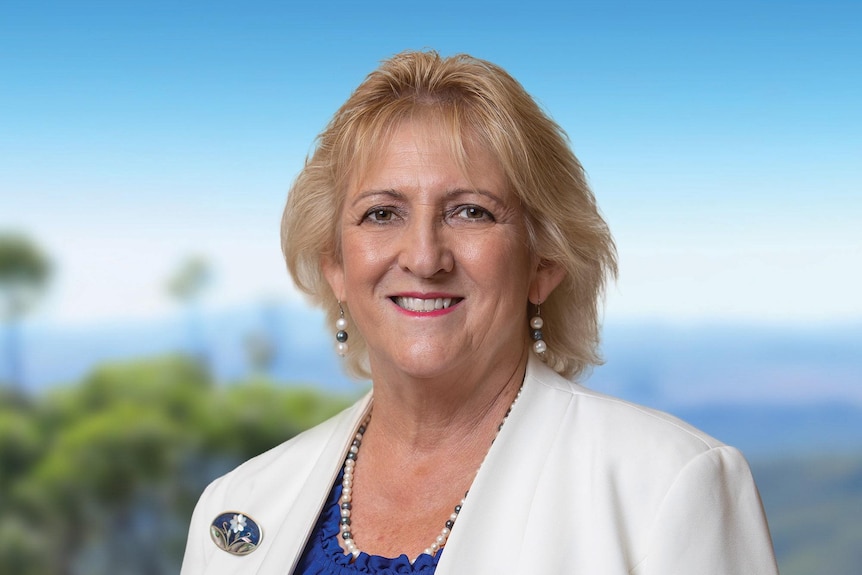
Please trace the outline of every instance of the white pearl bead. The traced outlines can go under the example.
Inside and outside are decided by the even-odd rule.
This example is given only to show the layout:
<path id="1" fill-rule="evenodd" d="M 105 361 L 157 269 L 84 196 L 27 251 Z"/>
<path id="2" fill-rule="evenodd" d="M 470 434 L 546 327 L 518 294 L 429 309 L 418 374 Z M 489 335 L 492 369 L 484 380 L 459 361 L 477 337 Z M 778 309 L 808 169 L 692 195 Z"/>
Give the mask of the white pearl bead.
<path id="1" fill-rule="evenodd" d="M 535 353 L 539 354 L 545 352 L 547 349 L 547 344 L 542 340 L 538 340 L 533 344 L 533 348 L 535 352 Z"/>
<path id="2" fill-rule="evenodd" d="M 349 509 L 341 509 L 341 517 L 350 517 L 350 513 L 351 513 Z"/>
<path id="3" fill-rule="evenodd" d="M 446 537 L 445 537 L 441 534 L 442 535 L 438 535 L 436 539 L 436 542 L 438 546 L 442 546 L 446 541 Z"/>
<path id="4" fill-rule="evenodd" d="M 347 322 L 346 318 L 341 317 L 336 320 L 336 321 L 335 325 L 338 330 L 345 330 L 347 326 Z"/>
<path id="5" fill-rule="evenodd" d="M 342 357 L 346 355 L 349 349 L 348 344 L 345 342 L 338 342 L 336 346 L 336 350 L 338 355 Z"/>
<path id="6" fill-rule="evenodd" d="M 533 329 L 540 329 L 542 328 L 544 323 L 542 318 L 538 316 L 536 316 L 531 319 L 530 324 Z"/>

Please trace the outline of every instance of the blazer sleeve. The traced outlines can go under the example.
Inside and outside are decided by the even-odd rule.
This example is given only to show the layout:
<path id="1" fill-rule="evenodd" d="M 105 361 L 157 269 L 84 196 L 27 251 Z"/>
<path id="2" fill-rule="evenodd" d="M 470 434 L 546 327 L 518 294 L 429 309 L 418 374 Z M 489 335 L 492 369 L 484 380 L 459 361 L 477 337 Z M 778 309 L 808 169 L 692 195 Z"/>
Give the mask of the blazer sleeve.
<path id="1" fill-rule="evenodd" d="M 763 507 L 748 465 L 741 453 L 733 447 L 720 446 L 701 453 L 684 466 L 669 489 L 657 514 L 650 533 L 648 553 L 632 571 L 632 575 L 779 575 Z"/>

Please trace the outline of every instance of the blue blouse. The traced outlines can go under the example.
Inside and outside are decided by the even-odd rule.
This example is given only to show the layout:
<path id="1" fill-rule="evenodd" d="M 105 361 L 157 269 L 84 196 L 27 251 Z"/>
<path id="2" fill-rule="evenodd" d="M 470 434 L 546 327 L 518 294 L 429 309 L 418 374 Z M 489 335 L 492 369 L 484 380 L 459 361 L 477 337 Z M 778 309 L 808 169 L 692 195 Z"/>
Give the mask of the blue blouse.
<path id="1" fill-rule="evenodd" d="M 338 541 L 340 534 L 340 514 L 339 501 L 342 490 L 342 470 L 337 479 L 293 575 L 343 575 L 366 574 L 399 575 L 409 574 L 432 575 L 443 552 L 441 548 L 434 557 L 422 553 L 412 565 L 405 554 L 395 558 L 386 558 L 361 552 L 354 562 L 352 555 L 345 554 Z"/>

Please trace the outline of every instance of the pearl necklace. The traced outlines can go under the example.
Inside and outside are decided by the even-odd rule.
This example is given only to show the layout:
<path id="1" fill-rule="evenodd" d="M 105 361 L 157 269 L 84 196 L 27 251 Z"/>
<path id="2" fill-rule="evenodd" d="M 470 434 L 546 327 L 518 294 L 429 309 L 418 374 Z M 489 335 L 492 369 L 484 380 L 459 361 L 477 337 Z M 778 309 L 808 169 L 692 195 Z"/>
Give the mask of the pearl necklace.
<path id="1" fill-rule="evenodd" d="M 363 437 L 371 418 L 370 412 L 363 423 L 359 426 L 345 460 L 343 469 L 342 488 L 342 494 L 340 500 L 340 534 L 347 552 L 352 555 L 354 559 L 358 557 L 360 552 L 355 543 L 351 529 L 352 492 L 355 466 Z M 445 545 L 457 518 L 465 502 L 469 490 L 453 509 L 440 533 L 432 543 L 422 552 L 433 557 L 439 549 Z M 498 427 L 492 444 L 501 430 L 511 411 L 520 396 L 522 387 L 520 388 Z M 414 558 L 411 563 L 416 562 Z"/>

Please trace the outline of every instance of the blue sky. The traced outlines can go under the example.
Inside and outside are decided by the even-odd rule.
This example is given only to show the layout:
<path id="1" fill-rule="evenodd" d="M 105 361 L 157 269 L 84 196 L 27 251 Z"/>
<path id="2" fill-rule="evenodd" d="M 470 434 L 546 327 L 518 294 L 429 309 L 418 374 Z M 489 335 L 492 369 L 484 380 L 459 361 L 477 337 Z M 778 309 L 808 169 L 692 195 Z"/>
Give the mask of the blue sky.
<path id="1" fill-rule="evenodd" d="M 224 308 L 261 298 L 295 298 L 278 251 L 278 221 L 286 192 L 319 130 L 348 94 L 384 58 L 402 49 L 434 48 L 445 54 L 465 52 L 497 62 L 517 77 L 569 134 L 618 242 L 622 272 L 607 301 L 608 319 L 657 319 L 680 322 L 811 323 L 860 321 L 862 313 L 862 83 L 862 4 L 855 2 L 475 2 L 471 3 L 321 2 L 306 6 L 285 2 L 50 2 L 9 0 L 0 5 L 0 230 L 19 229 L 33 236 L 53 257 L 58 271 L 50 295 L 35 317 L 37 322 L 82 324 L 165 315 L 175 310 L 164 289 L 165 280 L 185 255 L 203 254 L 218 273 L 207 303 Z"/>

